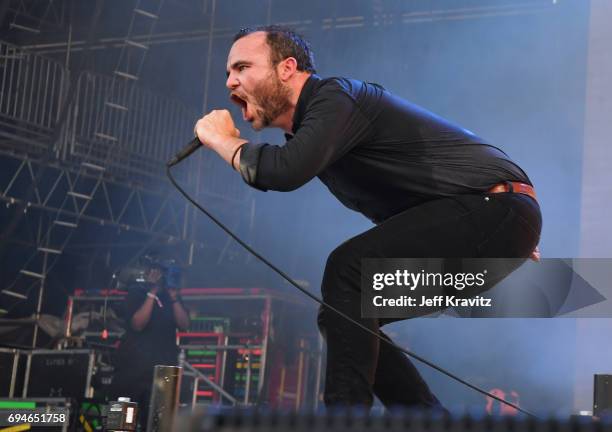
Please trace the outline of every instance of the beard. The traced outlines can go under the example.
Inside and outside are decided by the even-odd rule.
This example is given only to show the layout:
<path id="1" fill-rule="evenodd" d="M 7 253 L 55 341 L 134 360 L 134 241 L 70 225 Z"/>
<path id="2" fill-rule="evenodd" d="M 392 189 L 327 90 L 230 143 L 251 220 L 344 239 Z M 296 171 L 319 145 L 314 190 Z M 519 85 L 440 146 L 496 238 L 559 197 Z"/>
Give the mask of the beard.
<path id="1" fill-rule="evenodd" d="M 256 110 L 257 116 L 252 123 L 252 127 L 256 130 L 260 130 L 271 125 L 274 120 L 291 108 L 291 89 L 283 84 L 277 75 L 276 71 L 272 71 L 266 79 L 257 85 L 252 92 L 253 98 L 258 108 Z"/>

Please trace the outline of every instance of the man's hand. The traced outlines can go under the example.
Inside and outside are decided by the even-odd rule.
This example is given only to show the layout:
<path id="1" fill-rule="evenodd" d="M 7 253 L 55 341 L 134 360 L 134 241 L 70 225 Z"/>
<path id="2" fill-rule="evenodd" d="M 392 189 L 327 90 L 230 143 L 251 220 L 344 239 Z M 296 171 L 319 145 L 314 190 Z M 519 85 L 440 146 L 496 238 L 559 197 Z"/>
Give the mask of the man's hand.
<path id="1" fill-rule="evenodd" d="M 196 135 L 203 145 L 215 151 L 222 159 L 235 168 L 233 164 L 232 158 L 239 147 L 248 141 L 240 138 L 240 132 L 236 127 L 229 111 L 225 110 L 213 110 L 197 122 L 194 131 Z M 235 163 L 238 164 L 240 152 L 238 152 Z"/>
<path id="2" fill-rule="evenodd" d="M 167 288 L 167 291 L 172 301 L 177 301 L 178 295 L 178 289 L 176 288 Z"/>
<path id="3" fill-rule="evenodd" d="M 179 290 L 176 288 L 172 288 L 168 287 L 167 291 L 171 299 L 173 307 L 173 312 L 176 324 L 179 329 L 185 331 L 189 329 L 190 322 L 189 317 L 184 307 L 179 300 Z"/>
<path id="4" fill-rule="evenodd" d="M 152 284 L 157 284 L 161 278 L 162 274 L 161 270 L 156 268 L 152 268 L 147 272 L 146 277 L 145 276 L 146 281 Z"/>
<path id="5" fill-rule="evenodd" d="M 240 137 L 240 132 L 236 127 L 229 111 L 227 110 L 213 110 L 208 114 L 201 118 L 196 124 L 194 131 L 196 135 L 203 145 L 214 150 L 220 148 L 223 144 L 231 139 Z"/>

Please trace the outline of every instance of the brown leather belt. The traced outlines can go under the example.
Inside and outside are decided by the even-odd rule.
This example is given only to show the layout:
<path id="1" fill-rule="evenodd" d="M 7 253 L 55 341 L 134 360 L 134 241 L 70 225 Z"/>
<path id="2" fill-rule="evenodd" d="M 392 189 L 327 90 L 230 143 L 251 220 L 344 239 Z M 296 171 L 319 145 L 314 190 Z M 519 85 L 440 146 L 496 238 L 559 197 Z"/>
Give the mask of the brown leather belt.
<path id="1" fill-rule="evenodd" d="M 519 182 L 504 182 L 495 185 L 488 190 L 488 193 L 521 193 L 529 196 L 537 201 L 536 194 L 534 189 L 531 185 Z"/>

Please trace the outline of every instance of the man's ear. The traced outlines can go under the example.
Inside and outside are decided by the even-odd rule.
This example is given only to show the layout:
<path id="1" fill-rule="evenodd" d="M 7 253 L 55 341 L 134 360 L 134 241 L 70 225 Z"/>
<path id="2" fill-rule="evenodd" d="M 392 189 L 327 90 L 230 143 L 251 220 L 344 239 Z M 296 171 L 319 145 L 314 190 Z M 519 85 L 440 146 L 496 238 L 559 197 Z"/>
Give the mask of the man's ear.
<path id="1" fill-rule="evenodd" d="M 281 61 L 277 66 L 277 72 L 279 77 L 282 81 L 286 81 L 290 79 L 297 71 L 297 60 L 293 57 L 289 57 Z"/>

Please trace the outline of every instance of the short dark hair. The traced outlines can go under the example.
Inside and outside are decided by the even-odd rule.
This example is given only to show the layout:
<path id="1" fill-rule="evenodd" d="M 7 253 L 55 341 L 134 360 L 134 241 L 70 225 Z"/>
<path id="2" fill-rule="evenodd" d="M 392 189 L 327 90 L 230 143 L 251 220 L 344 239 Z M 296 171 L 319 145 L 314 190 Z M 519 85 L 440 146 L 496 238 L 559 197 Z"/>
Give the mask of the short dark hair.
<path id="1" fill-rule="evenodd" d="M 305 38 L 288 27 L 272 25 L 249 28 L 242 28 L 234 37 L 233 42 L 234 42 L 252 33 L 259 32 L 266 32 L 266 40 L 271 52 L 271 61 L 272 65 L 276 65 L 286 58 L 291 57 L 295 58 L 297 62 L 297 70 L 305 72 L 316 73 L 313 54 L 310 45 Z"/>

